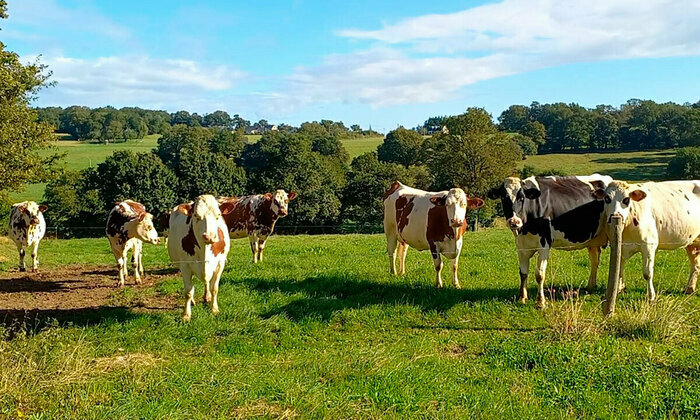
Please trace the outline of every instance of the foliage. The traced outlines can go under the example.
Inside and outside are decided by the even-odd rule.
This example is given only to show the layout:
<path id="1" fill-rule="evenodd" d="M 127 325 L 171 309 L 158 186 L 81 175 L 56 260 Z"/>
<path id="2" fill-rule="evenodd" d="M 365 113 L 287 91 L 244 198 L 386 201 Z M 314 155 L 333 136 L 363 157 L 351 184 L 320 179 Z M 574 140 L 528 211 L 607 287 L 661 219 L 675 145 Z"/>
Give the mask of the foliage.
<path id="1" fill-rule="evenodd" d="M 531 138 L 518 133 L 516 133 L 511 136 L 511 141 L 518 145 L 522 152 L 522 158 L 524 159 L 528 156 L 537 154 L 537 145 Z"/>
<path id="2" fill-rule="evenodd" d="M 387 133 L 383 143 L 378 147 L 377 151 L 378 159 L 383 162 L 397 163 L 407 167 L 411 165 L 417 165 L 421 164 L 422 158 L 422 151 L 423 137 L 415 131 L 400 127 Z"/>
<path id="3" fill-rule="evenodd" d="M 401 165 L 393 163 L 380 162 L 376 152 L 369 152 L 354 158 L 350 166 L 350 170 L 347 175 L 347 184 L 343 193 L 343 208 L 342 219 L 349 222 L 380 224 L 382 219 L 382 196 L 394 181 L 399 181 L 407 185 L 427 190 L 432 182 L 428 169 L 423 166 L 412 166 L 407 168 Z"/>
<path id="4" fill-rule="evenodd" d="M 37 121 L 37 112 L 28 106 L 40 89 L 46 86 L 50 74 L 46 72 L 46 67 L 37 60 L 30 64 L 21 64 L 18 54 L 5 50 L 5 45 L 0 41 L 0 197 L 10 190 L 18 191 L 28 182 L 47 180 L 51 175 L 51 165 L 57 156 L 42 157 L 39 152 L 47 148 L 53 139 L 51 124 Z M 6 18 L 6 4 L 3 0 L 0 4 L 0 18 Z"/>
<path id="5" fill-rule="evenodd" d="M 105 203 L 100 198 L 100 183 L 96 170 L 92 168 L 80 172 L 76 171 L 67 171 L 47 184 L 42 202 L 47 205 L 49 209 L 44 215 L 48 226 L 87 228 L 89 230 L 70 232 L 71 234 L 81 236 L 92 236 L 96 234 L 100 235 L 104 232 L 90 230 L 89 228 L 102 226 L 106 221 Z"/>
<path id="6" fill-rule="evenodd" d="M 517 164 L 521 159 L 521 149 L 494 125 L 489 114 L 485 110 L 478 108 L 469 108 L 466 113 L 446 119 L 446 123 L 449 133 L 438 133 L 424 142 L 424 152 L 428 166 L 434 178 L 433 189 L 448 189 L 458 185 L 470 194 L 483 195 L 491 187 L 504 178 L 517 172 Z"/>
<path id="7" fill-rule="evenodd" d="M 314 141 L 310 132 L 286 133 L 270 131 L 264 134 L 257 143 L 246 145 L 243 155 L 242 163 L 246 170 L 249 192 L 262 193 L 282 188 L 288 191 L 296 191 L 299 197 L 293 205 L 289 216 L 283 220 L 286 224 L 329 224 L 334 222 L 340 213 L 341 203 L 341 193 L 345 183 L 346 153 L 341 144 L 325 137 L 317 137 Z"/>
<path id="8" fill-rule="evenodd" d="M 700 147 L 686 147 L 678 150 L 674 158 L 669 161 L 667 169 L 667 174 L 669 179 L 700 179 Z"/>

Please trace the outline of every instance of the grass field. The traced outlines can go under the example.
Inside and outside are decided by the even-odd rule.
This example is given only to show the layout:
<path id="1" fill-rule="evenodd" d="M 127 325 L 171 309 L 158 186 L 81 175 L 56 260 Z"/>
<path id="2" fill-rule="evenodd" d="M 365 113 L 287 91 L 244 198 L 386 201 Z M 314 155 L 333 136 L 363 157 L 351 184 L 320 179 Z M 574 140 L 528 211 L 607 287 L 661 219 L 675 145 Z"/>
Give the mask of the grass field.
<path id="1" fill-rule="evenodd" d="M 569 286 L 577 290 L 587 279 L 586 251 L 552 253 L 547 292 L 556 299 L 546 310 L 537 310 L 533 302 L 523 305 L 516 301 L 518 278 L 511 233 L 494 229 L 467 233 L 461 267 L 462 290 L 434 288 L 430 255 L 409 250 L 406 277 L 389 277 L 382 235 L 277 236 L 270 239 L 264 263 L 251 265 L 247 240 L 234 241 L 220 291 L 221 314 L 215 318 L 201 303 L 195 307 L 191 324 L 180 321 L 183 301 L 181 279 L 168 266 L 164 247 L 144 246 L 148 278 L 145 286 L 113 289 L 116 272 L 87 287 L 85 278 L 113 264 L 106 239 L 44 241 L 40 247 L 41 273 L 24 277 L 15 272 L 16 252 L 8 241 L 0 241 L 0 278 L 0 298 L 6 337 L 0 343 L 0 416 L 44 418 L 456 418 L 699 417 L 700 409 L 699 297 L 680 295 L 687 273 L 684 251 L 658 254 L 656 287 L 663 292 L 656 305 L 645 304 L 639 256 L 632 259 L 627 270 L 628 291 L 621 295 L 617 317 L 605 322 L 598 311 L 603 285 L 593 295 L 567 293 Z M 598 277 L 605 278 L 606 250 Z M 20 301 L 35 311 L 16 310 Z M 60 269 L 64 280 L 55 280 Z"/>

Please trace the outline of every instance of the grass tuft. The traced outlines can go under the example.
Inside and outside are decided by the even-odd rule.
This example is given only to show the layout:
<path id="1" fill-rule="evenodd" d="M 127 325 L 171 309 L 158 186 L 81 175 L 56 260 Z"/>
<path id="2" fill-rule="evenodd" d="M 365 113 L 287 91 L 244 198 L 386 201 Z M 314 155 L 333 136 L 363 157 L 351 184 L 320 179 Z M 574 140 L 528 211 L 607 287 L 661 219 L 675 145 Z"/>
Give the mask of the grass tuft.
<path id="1" fill-rule="evenodd" d="M 654 303 L 645 299 L 632 301 L 617 309 L 615 316 L 608 323 L 609 327 L 613 333 L 621 337 L 630 338 L 640 338 L 658 341 L 672 341 L 688 337 L 692 327 L 694 318 L 698 311 L 690 307 L 689 300 L 696 297 L 679 297 L 664 295 L 659 295 Z"/>

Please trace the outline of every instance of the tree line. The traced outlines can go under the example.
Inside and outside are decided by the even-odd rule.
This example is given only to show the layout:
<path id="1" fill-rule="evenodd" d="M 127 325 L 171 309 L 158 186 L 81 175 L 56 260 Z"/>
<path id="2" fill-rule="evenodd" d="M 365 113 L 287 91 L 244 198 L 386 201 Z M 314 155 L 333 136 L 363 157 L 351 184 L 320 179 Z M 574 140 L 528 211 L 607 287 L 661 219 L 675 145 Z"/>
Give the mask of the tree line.
<path id="1" fill-rule="evenodd" d="M 402 127 L 390 132 L 376 151 L 366 153 L 350 160 L 339 133 L 329 134 L 320 123 L 306 123 L 294 132 L 272 131 L 264 133 L 259 141 L 250 144 L 241 132 L 218 128 L 210 128 L 177 124 L 159 138 L 157 148 L 148 153 L 116 152 L 96 167 L 77 172 L 65 172 L 47 184 L 43 201 L 53 210 L 45 214 L 48 225 L 65 227 L 102 226 L 108 211 L 115 202 L 129 198 L 141 202 L 157 216 L 167 213 L 173 206 L 204 193 L 227 196 L 266 192 L 281 188 L 298 193 L 289 215 L 280 224 L 299 226 L 330 226 L 366 224 L 379 225 L 382 217 L 381 196 L 395 179 L 419 188 L 439 190 L 459 185 L 472 195 L 484 195 L 487 189 L 504 177 L 517 173 L 517 167 L 522 158 L 522 150 L 509 136 L 500 131 L 487 112 L 478 108 L 470 108 L 464 114 L 448 118 L 449 133 L 441 132 L 428 138 Z"/>
<path id="2" fill-rule="evenodd" d="M 141 139 L 150 134 L 163 134 L 175 125 L 184 125 L 191 127 L 217 128 L 257 134 L 272 130 L 294 133 L 299 128 L 286 124 L 272 125 L 263 119 L 252 123 L 237 114 L 231 116 L 225 111 L 219 110 L 203 115 L 182 110 L 171 113 L 161 110 L 152 110 L 135 107 L 125 107 L 118 109 L 110 106 L 94 108 L 82 106 L 50 107 L 36 108 L 38 122 L 51 126 L 54 131 L 68 134 L 75 139 L 106 142 L 123 141 L 134 139 Z M 370 129 L 365 131 L 357 124 L 346 127 L 342 121 L 321 120 L 320 122 L 309 122 L 303 124 L 314 124 L 314 128 L 321 128 L 331 135 L 349 137 L 377 136 L 381 134 Z"/>
<path id="3" fill-rule="evenodd" d="M 649 100 L 631 99 L 617 108 L 609 105 L 599 105 L 594 108 L 586 108 L 574 103 L 570 104 L 562 103 L 542 104 L 534 101 L 530 106 L 520 105 L 512 105 L 502 112 L 498 118 L 499 128 L 503 131 L 514 133 L 519 136 L 516 140 L 527 154 L 574 151 L 629 150 L 662 149 L 700 145 L 700 101 L 692 104 L 659 103 Z M 426 120 L 423 125 L 416 127 L 417 131 L 427 134 L 440 129 L 446 117 L 437 116 Z"/>

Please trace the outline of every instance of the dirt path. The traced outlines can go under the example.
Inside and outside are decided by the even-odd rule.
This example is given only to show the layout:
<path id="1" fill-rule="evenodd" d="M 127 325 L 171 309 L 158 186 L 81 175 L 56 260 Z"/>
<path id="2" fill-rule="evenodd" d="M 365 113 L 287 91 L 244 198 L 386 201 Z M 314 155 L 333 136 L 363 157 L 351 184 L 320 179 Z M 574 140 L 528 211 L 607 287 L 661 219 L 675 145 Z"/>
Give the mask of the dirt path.
<path id="1" fill-rule="evenodd" d="M 172 274 L 159 274 L 147 273 L 141 285 L 135 285 L 132 276 L 126 286 L 128 292 L 116 287 L 117 273 L 115 267 L 103 265 L 71 265 L 58 268 L 40 268 L 37 273 L 15 271 L 0 273 L 0 324 L 8 325 L 17 321 L 24 322 L 30 319 L 45 321 L 48 317 L 63 320 L 98 317 L 105 313 L 117 310 L 128 311 L 133 313 L 174 309 L 177 305 L 177 295 L 161 295 L 153 291 L 154 285 Z"/>

